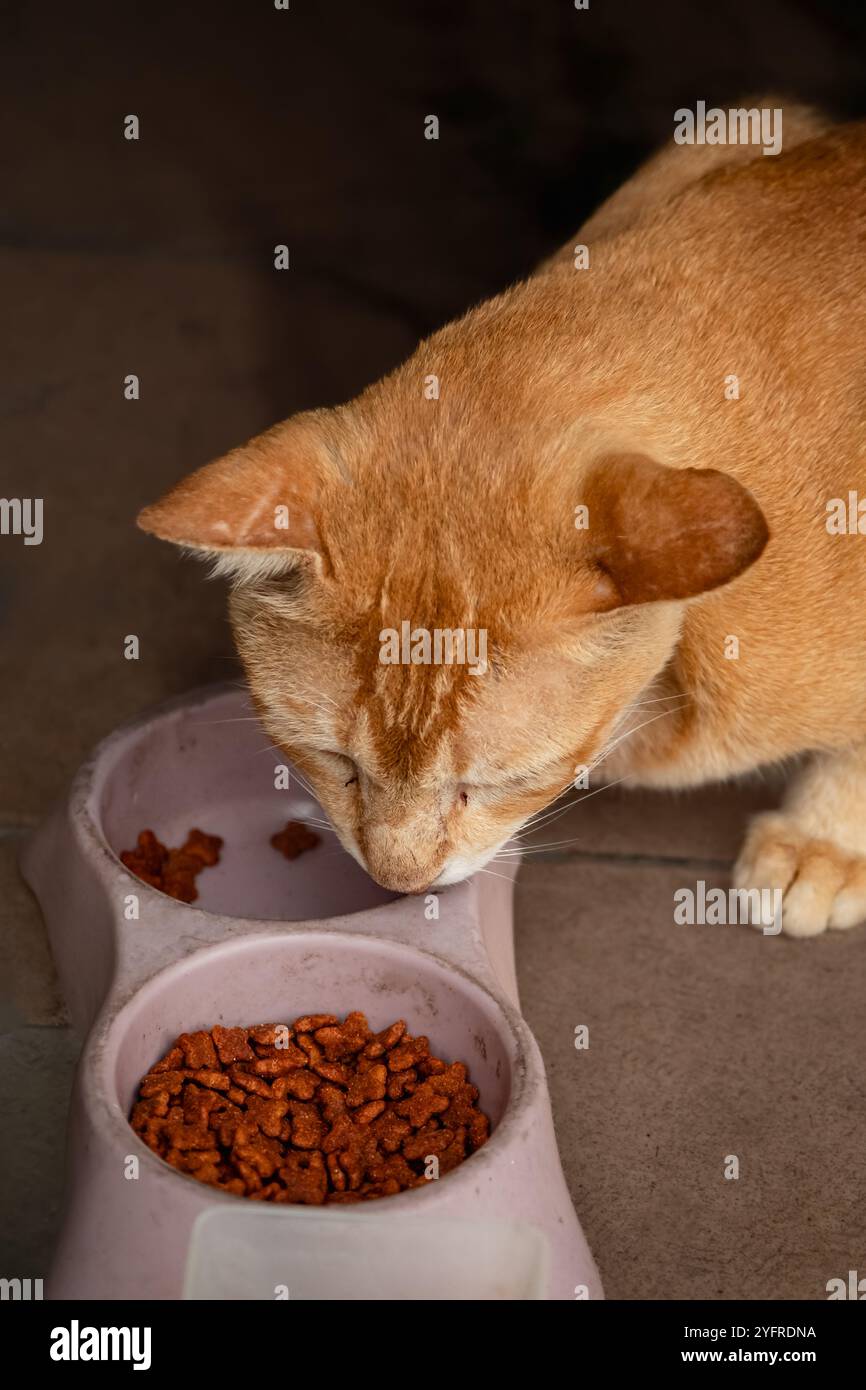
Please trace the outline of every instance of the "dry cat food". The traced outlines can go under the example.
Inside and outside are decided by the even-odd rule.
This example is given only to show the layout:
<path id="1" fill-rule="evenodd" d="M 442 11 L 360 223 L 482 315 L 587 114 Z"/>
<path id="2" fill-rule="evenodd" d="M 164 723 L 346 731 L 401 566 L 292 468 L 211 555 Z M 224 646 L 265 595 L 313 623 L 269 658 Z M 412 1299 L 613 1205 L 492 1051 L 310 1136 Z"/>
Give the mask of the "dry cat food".
<path id="1" fill-rule="evenodd" d="M 320 836 L 301 822 L 295 821 L 289 821 L 283 830 L 272 836 L 270 842 L 273 847 L 278 850 L 289 860 L 293 860 L 302 854 L 316 847 L 320 842 Z"/>
<path id="2" fill-rule="evenodd" d="M 431 1055 L 427 1037 L 409 1037 L 404 1020 L 374 1034 L 362 1012 L 351 1012 L 342 1023 L 331 1013 L 300 1017 L 291 1025 L 270 1024 L 185 1033 L 142 1080 L 130 1123 L 153 1151 L 181 1172 L 235 1195 L 282 1203 L 349 1203 L 397 1194 L 450 1171 L 487 1141 L 490 1121 L 477 1107 L 478 1093 L 463 1062 L 447 1063 Z"/>
<path id="3" fill-rule="evenodd" d="M 127 868 L 140 879 L 179 901 L 190 903 L 199 897 L 194 880 L 202 869 L 218 863 L 223 842 L 220 837 L 208 835 L 195 828 L 189 831 L 185 844 L 178 849 L 169 849 L 159 841 L 152 830 L 146 829 L 139 833 L 136 849 L 121 852 L 120 859 Z"/>
<path id="4" fill-rule="evenodd" d="M 121 862 L 138 878 L 179 901 L 190 903 L 197 899 L 196 876 L 202 869 L 218 864 L 223 841 L 220 837 L 208 835 L 197 829 L 190 830 L 184 845 L 178 849 L 169 849 L 159 841 L 152 830 L 146 829 L 139 833 L 136 849 L 120 852 Z M 271 837 L 270 843 L 292 861 L 320 843 L 320 836 L 300 822 L 290 820 L 283 830 Z"/>

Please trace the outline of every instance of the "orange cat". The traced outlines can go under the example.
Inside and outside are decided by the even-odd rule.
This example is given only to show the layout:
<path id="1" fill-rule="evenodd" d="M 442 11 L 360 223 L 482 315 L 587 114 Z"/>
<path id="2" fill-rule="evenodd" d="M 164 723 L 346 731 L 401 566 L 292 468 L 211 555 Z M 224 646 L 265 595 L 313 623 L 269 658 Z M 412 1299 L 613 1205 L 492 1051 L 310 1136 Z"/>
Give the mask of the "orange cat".
<path id="1" fill-rule="evenodd" d="M 233 582 L 230 616 L 255 703 L 268 734 L 307 775 L 346 847 L 384 887 L 410 892 L 454 882 L 480 868 L 524 822 L 570 786 L 576 771 L 658 787 L 693 786 L 812 750 L 779 812 L 756 818 L 734 877 L 739 886 L 783 889 L 785 930 L 803 936 L 866 919 L 866 537 L 857 533 L 858 493 L 866 498 L 863 422 L 866 399 L 866 126 L 830 128 L 812 112 L 786 108 L 782 154 L 741 146 L 670 146 L 626 184 L 575 238 L 589 247 L 589 268 L 576 269 L 573 245 L 522 282 L 423 341 L 408 362 L 344 407 L 300 414 L 189 477 L 138 518 L 144 530 L 212 557 Z"/>

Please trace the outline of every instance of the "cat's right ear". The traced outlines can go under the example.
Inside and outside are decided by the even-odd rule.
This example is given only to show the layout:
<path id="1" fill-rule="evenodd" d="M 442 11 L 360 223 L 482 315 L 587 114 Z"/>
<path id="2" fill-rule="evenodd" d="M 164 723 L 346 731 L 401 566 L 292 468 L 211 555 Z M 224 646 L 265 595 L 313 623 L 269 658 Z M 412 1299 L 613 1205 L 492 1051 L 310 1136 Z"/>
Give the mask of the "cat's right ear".
<path id="1" fill-rule="evenodd" d="M 332 452 L 325 447 L 317 411 L 290 419 L 186 477 L 158 501 L 144 508 L 136 520 L 141 529 L 214 561 L 214 573 L 224 573 L 241 580 L 273 577 L 304 565 L 320 571 L 329 567 L 317 520 L 328 483 L 341 480 Z"/>

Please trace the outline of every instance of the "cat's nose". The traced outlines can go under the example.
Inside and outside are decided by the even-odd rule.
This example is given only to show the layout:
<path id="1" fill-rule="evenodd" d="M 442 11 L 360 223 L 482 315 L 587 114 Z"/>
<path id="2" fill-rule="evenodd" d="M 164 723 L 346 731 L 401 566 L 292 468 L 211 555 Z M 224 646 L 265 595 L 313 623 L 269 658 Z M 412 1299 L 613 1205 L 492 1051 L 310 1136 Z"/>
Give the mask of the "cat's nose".
<path id="1" fill-rule="evenodd" d="M 416 875 L 403 874 L 398 872 L 383 872 L 379 870 L 374 872 L 371 868 L 370 874 L 380 886 L 390 891 L 408 895 L 423 895 L 428 891 L 433 881 L 433 876 L 426 874 L 420 882 Z"/>
<path id="2" fill-rule="evenodd" d="M 406 894 L 421 894 L 427 891 L 440 869 L 423 850 L 425 836 L 419 834 L 410 836 L 396 832 L 394 828 L 381 825 L 366 828 L 363 846 L 368 871 L 378 884 L 390 891 Z"/>

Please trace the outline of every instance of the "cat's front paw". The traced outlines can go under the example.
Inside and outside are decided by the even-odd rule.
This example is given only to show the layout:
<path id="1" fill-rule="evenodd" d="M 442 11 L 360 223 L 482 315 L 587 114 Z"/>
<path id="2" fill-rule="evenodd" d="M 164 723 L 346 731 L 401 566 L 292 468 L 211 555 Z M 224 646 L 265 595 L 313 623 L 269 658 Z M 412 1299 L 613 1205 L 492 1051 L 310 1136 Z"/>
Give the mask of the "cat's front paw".
<path id="1" fill-rule="evenodd" d="M 802 830 L 792 818 L 779 813 L 769 813 L 755 817 L 732 875 L 734 887 L 741 890 L 754 889 L 776 891 L 781 894 L 781 930 L 794 937 L 814 936 L 830 928 L 845 929 L 866 921 L 866 858 L 850 854 L 830 841 L 814 838 Z"/>

